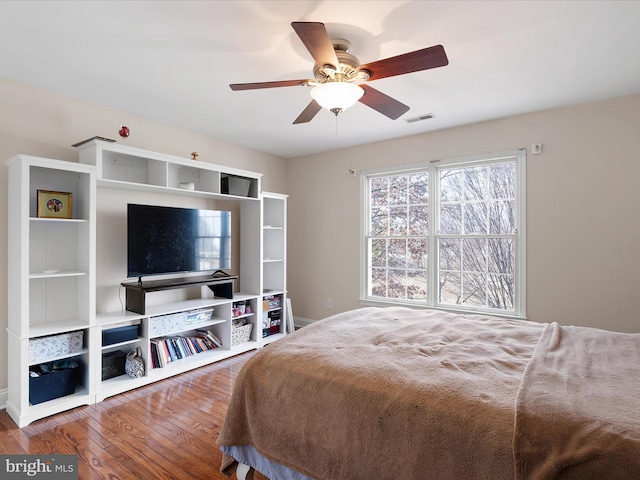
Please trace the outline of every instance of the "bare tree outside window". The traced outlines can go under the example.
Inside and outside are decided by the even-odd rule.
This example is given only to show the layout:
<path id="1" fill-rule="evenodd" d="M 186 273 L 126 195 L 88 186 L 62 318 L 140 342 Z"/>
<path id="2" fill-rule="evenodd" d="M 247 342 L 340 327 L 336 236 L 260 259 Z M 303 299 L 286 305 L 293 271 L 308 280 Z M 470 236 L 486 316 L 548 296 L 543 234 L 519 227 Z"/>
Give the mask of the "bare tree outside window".
<path id="1" fill-rule="evenodd" d="M 517 217 L 517 168 L 515 155 L 507 159 L 457 166 L 428 167 L 424 170 L 370 177 L 368 182 L 367 241 L 367 292 L 367 297 L 440 305 L 462 306 L 473 309 L 487 310 L 514 311 L 516 307 Z M 436 205 L 436 218 L 429 218 L 431 204 Z M 429 251 L 434 253 L 434 258 L 429 258 Z M 430 298 L 430 290 L 437 298 Z"/>
<path id="2" fill-rule="evenodd" d="M 427 276 L 428 194 L 428 172 L 390 176 L 372 179 L 370 183 L 370 216 L 369 225 L 371 234 L 369 242 L 371 265 L 369 280 L 369 295 L 397 299 L 425 300 L 427 296 Z"/>
<path id="3" fill-rule="evenodd" d="M 439 303 L 454 305 L 466 305 L 505 310 L 514 310 L 514 284 L 515 260 L 514 237 L 516 232 L 515 213 L 515 162 L 461 168 L 440 170 L 440 233 L 438 245 L 438 269 Z"/>

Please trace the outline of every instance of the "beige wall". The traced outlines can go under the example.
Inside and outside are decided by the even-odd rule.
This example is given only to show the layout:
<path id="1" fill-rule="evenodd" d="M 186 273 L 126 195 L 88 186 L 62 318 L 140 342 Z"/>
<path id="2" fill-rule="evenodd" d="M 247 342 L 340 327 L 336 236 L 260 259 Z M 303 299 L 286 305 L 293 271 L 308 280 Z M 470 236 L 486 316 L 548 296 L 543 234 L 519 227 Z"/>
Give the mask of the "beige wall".
<path id="1" fill-rule="evenodd" d="M 539 142 L 543 143 L 543 154 L 527 156 L 527 317 L 535 321 L 582 325 L 631 332 L 640 332 L 640 316 L 637 312 L 640 282 L 640 95 L 626 97 L 471 125 L 288 161 L 289 219 L 288 286 L 295 316 L 314 320 L 359 306 L 359 179 L 350 177 L 348 169 L 360 170 L 521 148 Z M 325 302 L 333 299 L 333 309 L 328 309 Z"/>
<path id="2" fill-rule="evenodd" d="M 0 189 L 6 204 L 7 180 L 7 167 L 4 161 L 19 153 L 77 162 L 78 152 L 70 145 L 97 135 L 116 140 L 120 143 L 187 158 L 192 151 L 200 152 L 200 160 L 264 173 L 263 188 L 268 191 L 285 192 L 284 160 L 275 156 L 237 146 L 182 129 L 155 122 L 129 114 L 82 102 L 0 78 Z M 127 200 L 200 206 L 204 200 L 184 196 L 179 198 L 156 195 L 144 196 L 129 192 L 100 189 L 98 196 L 99 215 L 97 225 L 98 247 L 97 261 L 98 311 L 115 310 L 120 309 L 118 285 L 126 277 L 124 251 L 126 251 L 124 210 Z M 7 272 L 7 211 L 0 208 L 0 353 L 0 391 L 7 386 L 6 330 L 7 326 L 7 283 L 12 277 Z M 117 134 L 121 123 L 130 127 L 131 137 L 122 140 Z M 238 269 L 238 259 L 234 257 L 232 267 Z"/>

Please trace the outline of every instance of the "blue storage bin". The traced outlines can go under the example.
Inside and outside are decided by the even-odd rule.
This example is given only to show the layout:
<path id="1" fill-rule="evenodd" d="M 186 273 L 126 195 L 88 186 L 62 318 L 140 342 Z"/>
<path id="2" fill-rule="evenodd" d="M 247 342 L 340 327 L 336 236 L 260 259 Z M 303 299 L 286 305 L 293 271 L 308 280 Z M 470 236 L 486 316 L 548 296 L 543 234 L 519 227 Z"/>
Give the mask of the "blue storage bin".
<path id="1" fill-rule="evenodd" d="M 138 325 L 133 325 L 129 326 L 126 326 L 109 329 L 102 331 L 102 345 L 106 346 L 127 341 L 134 340 L 138 337 Z"/>
<path id="2" fill-rule="evenodd" d="M 29 377 L 29 400 L 32 405 L 42 403 L 57 398 L 73 394 L 75 392 L 76 386 L 80 378 L 81 369 L 79 365 L 78 367 L 52 371 L 51 373 L 46 373 L 36 377 Z"/>

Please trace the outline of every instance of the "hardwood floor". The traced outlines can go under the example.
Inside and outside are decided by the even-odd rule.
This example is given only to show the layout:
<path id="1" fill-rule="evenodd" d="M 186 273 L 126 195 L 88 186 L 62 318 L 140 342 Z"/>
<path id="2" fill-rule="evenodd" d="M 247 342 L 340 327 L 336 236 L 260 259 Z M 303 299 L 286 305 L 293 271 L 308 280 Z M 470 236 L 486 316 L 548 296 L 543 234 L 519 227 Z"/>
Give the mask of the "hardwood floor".
<path id="1" fill-rule="evenodd" d="M 169 479 L 214 480 L 227 478 L 218 471 L 222 456 L 216 442 L 229 402 L 234 381 L 241 367 L 256 351 L 241 355 L 107 399 L 94 405 L 81 407 L 34 422 L 20 430 L 3 409 L 0 413 L 0 453 L 15 454 L 77 454 L 79 480 L 105 479 Z M 262 480 L 267 478 L 257 473 L 254 480 Z"/>

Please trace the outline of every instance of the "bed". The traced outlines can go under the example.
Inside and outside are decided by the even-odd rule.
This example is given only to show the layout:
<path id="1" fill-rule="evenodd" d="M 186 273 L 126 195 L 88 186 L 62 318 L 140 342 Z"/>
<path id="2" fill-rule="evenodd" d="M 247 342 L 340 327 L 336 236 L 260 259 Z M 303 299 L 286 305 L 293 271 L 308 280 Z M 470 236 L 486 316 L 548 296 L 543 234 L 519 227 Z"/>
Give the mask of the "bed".
<path id="1" fill-rule="evenodd" d="M 236 471 L 240 479 L 255 469 L 273 480 L 437 479 L 441 480 L 478 479 L 640 479 L 640 334 L 617 333 L 602 330 L 476 315 L 398 308 L 363 308 L 320 320 L 261 350 L 246 363 L 238 377 L 218 442 L 223 452 L 221 471 L 229 477 Z"/>

